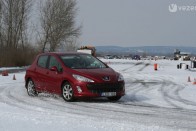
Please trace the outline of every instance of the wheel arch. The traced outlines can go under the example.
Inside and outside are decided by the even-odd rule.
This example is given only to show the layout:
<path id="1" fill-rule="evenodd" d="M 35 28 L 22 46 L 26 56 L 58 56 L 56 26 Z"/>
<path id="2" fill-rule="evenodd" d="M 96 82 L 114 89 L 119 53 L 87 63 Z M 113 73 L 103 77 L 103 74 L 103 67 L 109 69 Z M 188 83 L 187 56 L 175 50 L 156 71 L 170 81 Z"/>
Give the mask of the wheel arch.
<path id="1" fill-rule="evenodd" d="M 25 83 L 25 87 L 27 88 L 28 81 L 31 79 L 32 81 L 32 78 L 31 77 L 27 77 Z"/>
<path id="2" fill-rule="evenodd" d="M 65 79 L 61 82 L 60 88 L 60 92 L 59 92 L 61 95 L 62 91 L 63 84 L 67 82 L 71 84 L 71 82 L 69 80 Z"/>
<path id="3" fill-rule="evenodd" d="M 60 89 L 61 88 L 62 89 L 63 84 L 67 82 L 71 83 L 67 80 L 63 80 L 61 83 Z"/>

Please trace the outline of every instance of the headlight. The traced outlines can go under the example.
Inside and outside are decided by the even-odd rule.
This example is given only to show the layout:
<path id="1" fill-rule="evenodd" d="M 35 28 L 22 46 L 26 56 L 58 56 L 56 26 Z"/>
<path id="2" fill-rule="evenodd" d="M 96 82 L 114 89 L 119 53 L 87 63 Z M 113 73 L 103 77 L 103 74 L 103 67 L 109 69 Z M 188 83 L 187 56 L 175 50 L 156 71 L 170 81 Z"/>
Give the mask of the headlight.
<path id="1" fill-rule="evenodd" d="M 73 76 L 76 80 L 84 82 L 94 82 L 94 81 L 90 79 L 79 75 L 73 74 Z"/>
<path id="2" fill-rule="evenodd" d="M 119 81 L 124 81 L 124 77 L 120 74 L 119 73 L 118 80 Z"/>

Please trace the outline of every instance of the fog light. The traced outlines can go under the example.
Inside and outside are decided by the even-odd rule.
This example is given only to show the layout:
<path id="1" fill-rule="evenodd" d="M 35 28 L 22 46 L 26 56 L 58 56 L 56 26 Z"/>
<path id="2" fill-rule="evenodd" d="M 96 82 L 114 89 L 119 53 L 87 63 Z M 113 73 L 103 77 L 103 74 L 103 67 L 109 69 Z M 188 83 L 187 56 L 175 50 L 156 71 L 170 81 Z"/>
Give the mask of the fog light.
<path id="1" fill-rule="evenodd" d="M 82 91 L 81 87 L 80 86 L 76 86 L 78 93 L 81 93 Z"/>

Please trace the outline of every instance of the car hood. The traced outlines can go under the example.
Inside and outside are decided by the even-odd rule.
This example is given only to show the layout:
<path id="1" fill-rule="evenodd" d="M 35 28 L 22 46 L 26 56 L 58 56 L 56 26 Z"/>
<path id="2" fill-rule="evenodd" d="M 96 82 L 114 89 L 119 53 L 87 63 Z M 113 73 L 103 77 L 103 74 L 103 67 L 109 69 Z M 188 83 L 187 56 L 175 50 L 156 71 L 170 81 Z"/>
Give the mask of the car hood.
<path id="1" fill-rule="evenodd" d="M 117 81 L 118 74 L 112 69 L 110 68 L 101 68 L 99 69 L 75 69 L 76 71 L 82 73 L 79 75 L 82 75 L 97 81 L 103 81 L 112 82 Z M 105 77 L 109 77 L 109 80 L 105 79 Z"/>

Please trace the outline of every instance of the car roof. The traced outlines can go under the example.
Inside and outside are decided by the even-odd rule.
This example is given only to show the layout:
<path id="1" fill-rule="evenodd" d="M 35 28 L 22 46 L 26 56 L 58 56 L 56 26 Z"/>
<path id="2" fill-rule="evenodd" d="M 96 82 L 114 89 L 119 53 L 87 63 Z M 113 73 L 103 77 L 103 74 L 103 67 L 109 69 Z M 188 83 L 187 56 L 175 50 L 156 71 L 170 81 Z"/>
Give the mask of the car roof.
<path id="1" fill-rule="evenodd" d="M 48 52 L 46 53 L 42 53 L 39 55 L 59 55 L 57 56 L 66 55 L 76 55 L 83 54 L 83 55 L 88 53 L 76 52 Z"/>

